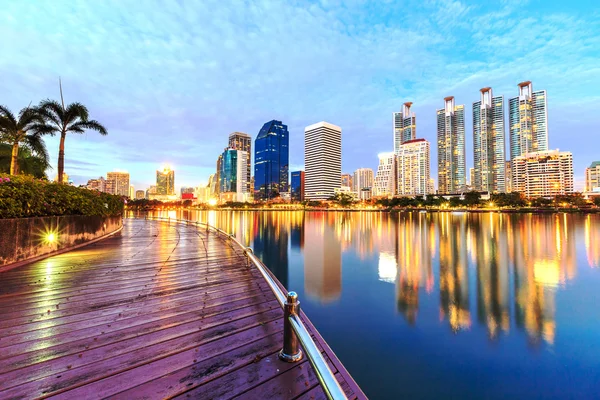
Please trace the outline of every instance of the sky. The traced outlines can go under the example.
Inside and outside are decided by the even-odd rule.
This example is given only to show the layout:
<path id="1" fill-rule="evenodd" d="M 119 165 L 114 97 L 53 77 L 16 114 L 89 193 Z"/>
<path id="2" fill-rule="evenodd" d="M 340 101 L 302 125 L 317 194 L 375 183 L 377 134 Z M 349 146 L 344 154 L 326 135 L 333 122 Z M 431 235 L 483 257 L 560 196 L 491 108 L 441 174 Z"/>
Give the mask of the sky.
<path id="1" fill-rule="evenodd" d="M 246 132 L 255 138 L 264 122 L 274 119 L 287 123 L 290 133 L 290 171 L 304 168 L 304 127 L 323 120 L 342 127 L 342 168 L 345 173 L 363 167 L 377 168 L 377 154 L 393 150 L 392 112 L 400 110 L 403 103 L 412 100 L 417 119 L 417 135 L 432 142 L 431 175 L 437 177 L 435 110 L 443 107 L 443 98 L 451 95 L 466 108 L 467 169 L 473 165 L 472 103 L 479 99 L 479 88 L 491 86 L 495 95 L 517 96 L 519 82 L 532 80 L 534 90 L 548 90 L 549 147 L 573 152 L 576 188 L 583 189 L 584 169 L 600 156 L 600 5 L 595 1 L 517 1 L 469 2 L 445 0 L 389 1 L 240 1 L 66 0 L 44 1 L 4 0 L 0 3 L 0 102 L 15 111 L 46 98 L 60 99 L 58 80 L 61 76 L 65 101 L 85 103 L 92 117 L 105 125 L 109 133 L 102 137 L 94 131 L 66 138 L 65 170 L 77 185 L 116 169 L 129 171 L 135 189 L 145 189 L 155 182 L 155 171 L 167 162 L 176 170 L 176 187 L 206 183 L 232 131 Z M 49 178 L 55 177 L 59 139 L 49 137 L 46 141 L 53 162 Z"/>

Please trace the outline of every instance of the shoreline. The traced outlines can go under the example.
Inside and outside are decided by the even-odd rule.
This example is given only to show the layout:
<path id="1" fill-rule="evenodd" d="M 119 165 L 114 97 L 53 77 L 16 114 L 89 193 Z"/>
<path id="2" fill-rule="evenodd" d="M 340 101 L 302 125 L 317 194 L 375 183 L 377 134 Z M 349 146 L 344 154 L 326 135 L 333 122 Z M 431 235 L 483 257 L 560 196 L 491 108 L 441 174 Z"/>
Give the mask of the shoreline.
<path id="1" fill-rule="evenodd" d="M 137 212 L 149 212 L 172 211 L 238 211 L 261 212 L 360 212 L 391 213 L 414 212 L 437 213 L 493 213 L 516 214 L 553 214 L 558 213 L 581 214 L 600 214 L 600 208 L 581 209 L 561 208 L 556 209 L 538 208 L 504 209 L 469 209 L 465 208 L 449 209 L 406 208 L 384 209 L 356 209 L 334 208 L 212 208 L 208 209 L 194 208 L 175 208 L 171 209 L 126 209 L 126 211 Z"/>

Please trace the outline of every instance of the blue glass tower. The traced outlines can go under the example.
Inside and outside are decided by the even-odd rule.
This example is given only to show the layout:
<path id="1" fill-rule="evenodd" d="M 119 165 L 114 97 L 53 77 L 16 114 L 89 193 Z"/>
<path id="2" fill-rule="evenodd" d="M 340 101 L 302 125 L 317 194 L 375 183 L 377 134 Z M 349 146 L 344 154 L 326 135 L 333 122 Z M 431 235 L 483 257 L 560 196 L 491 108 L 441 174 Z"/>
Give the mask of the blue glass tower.
<path id="1" fill-rule="evenodd" d="M 273 120 L 264 124 L 255 141 L 255 188 L 254 196 L 255 200 L 268 200 L 279 196 L 279 193 L 288 191 L 289 149 L 289 135 L 287 127 L 280 121 Z"/>
<path id="2" fill-rule="evenodd" d="M 230 149 L 226 149 L 222 154 L 222 160 L 220 165 L 219 184 L 219 188 L 221 193 L 230 192 L 237 192 L 237 172 L 238 154 L 237 150 Z"/>

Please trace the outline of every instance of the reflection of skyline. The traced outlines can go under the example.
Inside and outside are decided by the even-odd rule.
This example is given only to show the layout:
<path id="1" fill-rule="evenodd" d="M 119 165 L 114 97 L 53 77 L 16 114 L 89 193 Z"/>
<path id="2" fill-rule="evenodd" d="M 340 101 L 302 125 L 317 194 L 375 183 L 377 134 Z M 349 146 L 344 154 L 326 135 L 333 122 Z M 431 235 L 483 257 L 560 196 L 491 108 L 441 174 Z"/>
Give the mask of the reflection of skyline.
<path id="1" fill-rule="evenodd" d="M 338 299 L 341 293 L 341 245 L 339 237 L 336 233 L 336 223 L 340 222 L 333 213 L 317 213 L 305 220 L 304 236 L 305 240 L 304 255 L 304 286 L 306 294 L 318 299 L 322 302 L 328 302 Z"/>
<path id="2" fill-rule="evenodd" d="M 400 216 L 398 221 L 397 232 L 395 236 L 395 252 L 397 256 L 398 268 L 396 295 L 398 311 L 402 313 L 410 324 L 415 324 L 419 305 L 419 287 L 425 287 L 427 293 L 432 293 L 434 276 L 432 266 L 432 257 L 430 249 L 435 247 L 435 234 L 426 215 L 410 213 Z"/>
<path id="3" fill-rule="evenodd" d="M 591 268 L 600 266 L 600 223 L 596 215 L 583 216 L 566 214 L 545 215 L 488 213 L 470 214 L 444 213 L 400 213 L 280 212 L 193 211 L 185 213 L 185 217 L 208 222 L 234 234 L 245 245 L 253 244 L 255 251 L 275 273 L 284 285 L 298 286 L 298 282 L 289 282 L 288 246 L 301 252 L 304 258 L 304 286 L 307 294 L 325 303 L 350 294 L 342 293 L 342 251 L 355 263 L 346 273 L 359 270 L 370 275 L 375 282 L 383 282 L 380 291 L 395 290 L 395 309 L 412 325 L 432 315 L 419 315 L 420 309 L 430 310 L 429 304 L 439 308 L 439 319 L 447 321 L 455 334 L 469 327 L 473 321 L 485 329 L 489 338 L 495 340 L 514 332 L 524 332 L 532 344 L 554 343 L 556 334 L 557 291 L 562 290 L 577 275 L 576 238 L 585 243 L 586 258 Z M 183 214 L 171 211 L 168 215 L 174 218 Z M 365 287 L 375 287 L 367 281 Z"/>
<path id="4" fill-rule="evenodd" d="M 448 318 L 451 327 L 454 332 L 469 328 L 471 324 L 471 318 L 469 306 L 469 284 L 467 266 L 466 215 L 457 216 L 443 212 L 439 217 L 440 223 L 440 237 L 439 241 L 440 267 L 440 318 Z"/>

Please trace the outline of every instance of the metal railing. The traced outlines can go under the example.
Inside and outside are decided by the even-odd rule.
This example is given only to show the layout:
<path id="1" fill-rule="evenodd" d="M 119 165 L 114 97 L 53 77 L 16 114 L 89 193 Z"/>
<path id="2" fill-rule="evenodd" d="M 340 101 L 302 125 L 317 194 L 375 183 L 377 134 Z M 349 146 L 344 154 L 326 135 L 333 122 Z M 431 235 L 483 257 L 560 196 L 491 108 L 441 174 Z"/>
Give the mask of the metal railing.
<path id="1" fill-rule="evenodd" d="M 255 256 L 252 249 L 241 244 L 234 235 L 203 222 L 163 217 L 155 217 L 146 215 L 145 219 L 178 223 L 205 227 L 206 231 L 211 230 L 233 242 L 243 251 L 248 260 L 252 262 L 261 274 L 284 311 L 284 329 L 283 346 L 279 354 L 280 359 L 287 362 L 299 362 L 303 357 L 303 353 L 298 344 L 302 346 L 314 370 L 323 390 L 329 399 L 338 400 L 346 400 L 347 398 L 344 392 L 312 338 L 308 330 L 299 315 L 300 311 L 300 302 L 296 293 L 292 291 L 285 294 L 268 271 L 266 266 Z"/>

